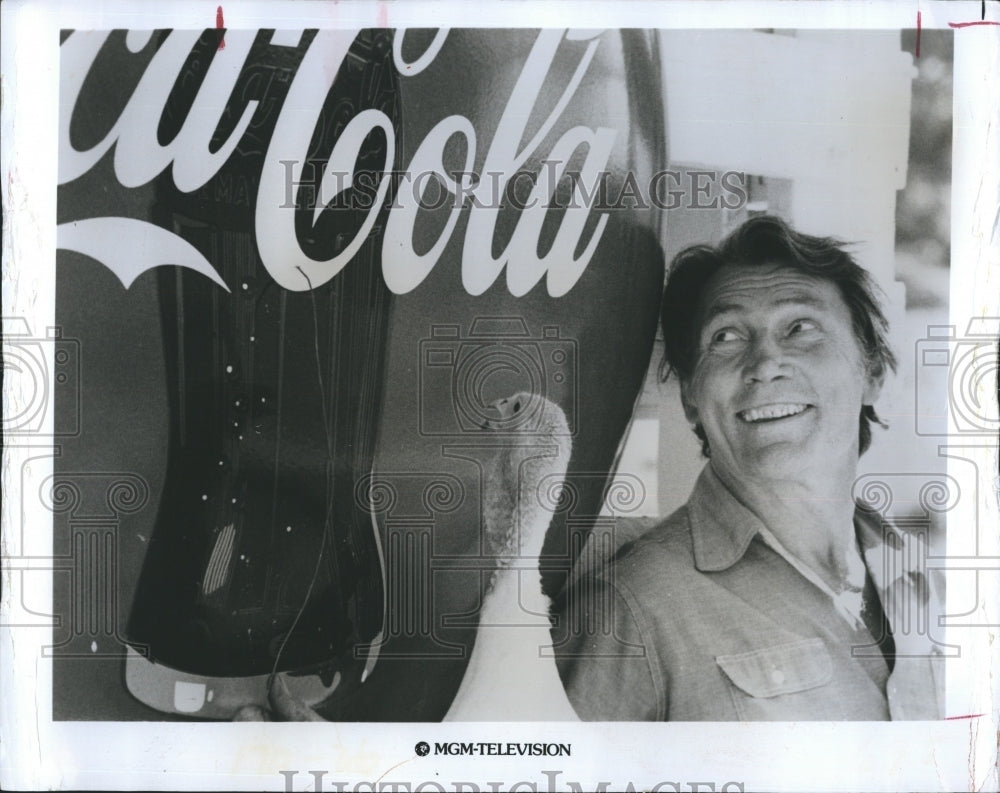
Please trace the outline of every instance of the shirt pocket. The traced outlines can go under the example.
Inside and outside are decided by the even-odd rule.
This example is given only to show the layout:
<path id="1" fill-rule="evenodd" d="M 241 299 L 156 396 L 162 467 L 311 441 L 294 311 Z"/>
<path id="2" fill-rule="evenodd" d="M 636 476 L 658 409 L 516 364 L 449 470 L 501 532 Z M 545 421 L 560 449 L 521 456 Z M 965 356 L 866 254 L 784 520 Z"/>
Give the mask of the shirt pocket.
<path id="1" fill-rule="evenodd" d="M 742 720 L 807 720 L 837 718 L 829 711 L 837 706 L 816 690 L 826 685 L 832 680 L 832 665 L 829 652 L 821 639 L 811 638 L 758 649 L 742 653 L 716 657 L 717 664 L 729 682 L 736 710 Z"/>

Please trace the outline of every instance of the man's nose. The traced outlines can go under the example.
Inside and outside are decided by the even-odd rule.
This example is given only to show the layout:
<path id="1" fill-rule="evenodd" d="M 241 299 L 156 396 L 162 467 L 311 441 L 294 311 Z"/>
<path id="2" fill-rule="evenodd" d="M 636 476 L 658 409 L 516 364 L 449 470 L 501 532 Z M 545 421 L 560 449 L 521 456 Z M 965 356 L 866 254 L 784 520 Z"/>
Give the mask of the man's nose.
<path id="1" fill-rule="evenodd" d="M 756 337 L 748 349 L 744 369 L 744 379 L 746 383 L 759 382 L 766 382 L 785 377 L 786 373 L 784 351 L 779 343 L 767 334 Z"/>

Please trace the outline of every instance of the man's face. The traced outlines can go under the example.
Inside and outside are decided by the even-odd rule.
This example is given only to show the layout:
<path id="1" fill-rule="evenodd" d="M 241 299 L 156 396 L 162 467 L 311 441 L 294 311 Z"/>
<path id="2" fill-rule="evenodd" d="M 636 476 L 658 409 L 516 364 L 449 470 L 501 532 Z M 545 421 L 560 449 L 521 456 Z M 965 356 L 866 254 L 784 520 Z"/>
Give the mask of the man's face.
<path id="1" fill-rule="evenodd" d="M 754 480 L 801 480 L 857 465 L 859 417 L 862 405 L 873 403 L 882 383 L 868 375 L 861 350 L 853 332 L 850 312 L 833 283 L 781 266 L 726 266 L 712 277 L 703 296 L 694 372 L 681 386 L 687 420 L 701 424 L 708 438 L 713 468 L 731 484 Z"/>

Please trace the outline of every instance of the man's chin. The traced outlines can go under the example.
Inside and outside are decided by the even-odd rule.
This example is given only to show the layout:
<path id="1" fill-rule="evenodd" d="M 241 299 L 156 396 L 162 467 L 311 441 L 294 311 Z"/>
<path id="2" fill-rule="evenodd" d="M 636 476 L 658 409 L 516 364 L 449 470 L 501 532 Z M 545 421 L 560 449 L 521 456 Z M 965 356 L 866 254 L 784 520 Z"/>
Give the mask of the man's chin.
<path id="1" fill-rule="evenodd" d="M 818 455 L 808 453 L 800 439 L 793 440 L 777 441 L 745 451 L 733 465 L 732 477 L 739 481 L 746 479 L 781 481 L 797 481 L 810 471 L 814 477 L 816 470 L 823 470 L 831 462 Z"/>

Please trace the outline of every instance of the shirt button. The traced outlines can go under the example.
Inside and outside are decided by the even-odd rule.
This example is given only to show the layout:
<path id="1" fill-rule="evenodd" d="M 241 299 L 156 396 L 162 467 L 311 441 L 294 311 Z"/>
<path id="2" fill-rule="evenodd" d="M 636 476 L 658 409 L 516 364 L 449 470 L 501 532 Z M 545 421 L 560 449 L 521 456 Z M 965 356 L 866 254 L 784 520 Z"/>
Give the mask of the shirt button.
<path id="1" fill-rule="evenodd" d="M 785 679 L 785 675 L 783 671 L 779 669 L 774 669 L 771 673 L 771 679 L 773 683 L 779 685 L 783 683 Z"/>

